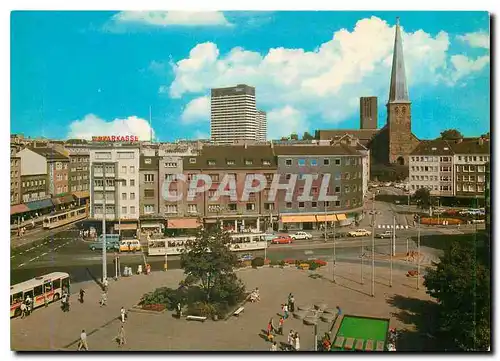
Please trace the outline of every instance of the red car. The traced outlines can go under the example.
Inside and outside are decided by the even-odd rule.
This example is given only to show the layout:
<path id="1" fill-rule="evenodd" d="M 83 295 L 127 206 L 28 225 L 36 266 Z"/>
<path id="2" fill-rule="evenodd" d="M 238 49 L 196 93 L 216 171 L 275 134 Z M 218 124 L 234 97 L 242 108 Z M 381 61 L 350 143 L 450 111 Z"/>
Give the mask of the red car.
<path id="1" fill-rule="evenodd" d="M 294 241 L 293 240 L 290 236 L 278 236 L 278 237 L 273 239 L 271 242 L 273 244 L 290 244 Z"/>

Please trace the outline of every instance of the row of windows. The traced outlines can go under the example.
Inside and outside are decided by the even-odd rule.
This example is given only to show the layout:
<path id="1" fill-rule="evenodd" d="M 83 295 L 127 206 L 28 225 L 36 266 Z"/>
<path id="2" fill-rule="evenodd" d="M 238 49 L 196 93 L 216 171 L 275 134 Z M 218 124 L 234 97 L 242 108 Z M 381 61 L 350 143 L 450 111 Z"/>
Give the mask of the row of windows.
<path id="1" fill-rule="evenodd" d="M 62 186 L 57 186 L 56 190 L 56 194 L 65 193 L 68 191 L 68 186 L 66 185 Z"/>
<path id="2" fill-rule="evenodd" d="M 129 208 L 126 206 L 122 206 L 121 209 L 121 215 L 123 215 L 127 214 L 127 210 L 129 209 L 130 210 L 129 214 L 136 214 L 136 207 L 134 206 L 130 206 Z M 103 206 L 99 204 L 95 204 L 94 207 L 94 213 L 97 214 L 102 214 L 103 212 Z M 115 214 L 115 206 L 113 205 L 106 205 L 106 214 Z"/>
<path id="3" fill-rule="evenodd" d="M 71 179 L 70 177 L 71 181 L 83 180 L 81 179 L 86 180 L 88 179 L 88 176 L 86 175 L 82 175 L 84 176 L 78 175 L 80 176 L 72 176 Z"/>
<path id="4" fill-rule="evenodd" d="M 68 173 L 64 174 L 64 178 L 62 174 L 57 174 L 56 176 L 56 180 L 58 181 L 62 181 L 63 179 L 67 181 L 68 179 L 68 174 L 66 174 Z"/>
<path id="5" fill-rule="evenodd" d="M 82 171 L 88 171 L 88 167 L 86 166 L 82 166 L 84 167 L 73 167 L 71 168 L 71 172 Z M 102 173 L 102 169 L 101 167 L 101 171 Z"/>
<path id="6" fill-rule="evenodd" d="M 450 185 L 439 185 L 441 186 L 435 185 L 412 185 L 411 188 L 413 190 L 421 189 L 422 188 L 426 188 L 432 191 L 432 190 L 436 191 L 438 190 L 446 192 L 447 191 L 452 191 L 452 186 Z"/>
<path id="7" fill-rule="evenodd" d="M 438 170 L 438 166 L 411 166 L 411 171 L 431 172 L 437 172 Z"/>
<path id="8" fill-rule="evenodd" d="M 17 171 L 11 171 L 10 176 L 12 178 L 17 178 L 19 176 L 19 172 Z"/>
<path id="9" fill-rule="evenodd" d="M 44 199 L 46 195 L 44 191 L 39 192 L 27 193 L 23 194 L 23 202 L 25 203 L 31 201 L 40 199 Z"/>
<path id="10" fill-rule="evenodd" d="M 88 163 L 89 161 L 89 157 L 70 157 L 70 162 L 73 163 Z"/>
<path id="11" fill-rule="evenodd" d="M 32 181 L 28 181 L 22 182 L 22 187 L 30 187 L 41 185 L 45 185 L 46 183 L 46 181 L 44 180 L 30 180 Z"/>
<path id="12" fill-rule="evenodd" d="M 333 173 L 333 180 L 340 180 L 342 179 L 347 180 L 362 179 L 361 172 L 346 172 L 342 173 L 340 172 Z M 213 182 L 219 182 L 221 178 L 219 174 L 208 174 Z M 173 181 L 177 180 L 176 175 L 174 174 L 165 174 L 165 180 L 169 181 Z M 274 175 L 273 173 L 265 173 L 264 176 L 269 183 L 273 181 Z M 312 177 L 318 180 L 323 178 L 328 173 L 323 173 L 317 174 L 311 174 Z M 308 175 L 304 174 L 299 174 L 297 178 L 299 180 L 306 180 Z M 233 178 L 237 181 L 237 173 L 227 173 L 226 176 Z M 187 174 L 187 181 L 193 180 L 197 174 Z M 285 180 L 290 180 L 292 175 L 290 172 L 285 175 Z M 249 173 L 244 175 L 246 176 L 244 177 L 253 175 Z"/>
<path id="13" fill-rule="evenodd" d="M 476 176 L 474 175 L 464 175 L 462 176 L 457 176 L 457 181 L 472 182 L 476 182 Z M 484 183 L 485 181 L 485 177 L 484 175 L 481 175 L 477 176 L 477 182 L 480 183 Z"/>
<path id="14" fill-rule="evenodd" d="M 475 172 L 477 168 L 477 172 L 480 173 L 484 173 L 485 171 L 485 166 L 481 165 L 477 166 L 478 167 L 471 165 L 462 165 L 464 166 L 459 165 L 456 167 L 456 171 L 459 172 Z"/>
<path id="15" fill-rule="evenodd" d="M 463 191 L 464 192 L 480 192 L 480 193 L 484 192 L 484 187 L 483 185 L 479 185 L 463 184 L 457 184 L 456 188 L 457 192 Z"/>
<path id="16" fill-rule="evenodd" d="M 463 160 L 467 162 L 470 161 L 478 161 L 478 160 L 482 162 L 482 161 L 487 162 L 489 161 L 489 156 L 463 156 Z M 462 156 L 458 156 L 458 160 L 460 161 L 462 160 Z"/>
<path id="17" fill-rule="evenodd" d="M 89 189 L 88 184 L 84 183 L 86 184 L 82 184 L 76 185 L 71 186 L 71 190 L 72 192 L 77 191 L 82 191 L 87 190 Z"/>
<path id="18" fill-rule="evenodd" d="M 68 163 L 56 162 L 56 170 L 68 169 Z"/>
<path id="19" fill-rule="evenodd" d="M 347 199 L 342 201 L 336 200 L 338 201 L 333 201 L 332 204 L 335 207 L 342 207 L 340 206 L 346 207 L 355 206 L 361 203 L 356 199 L 354 198 L 351 200 Z M 330 207 L 330 203 L 329 201 L 325 202 L 320 202 L 312 201 L 311 204 L 311 208 L 318 208 L 319 203 L 323 203 L 323 208 L 326 207 Z M 288 209 L 292 209 L 293 207 L 293 203 L 291 202 L 287 202 L 286 204 L 286 208 Z M 307 202 L 298 202 L 298 208 L 305 208 L 305 203 Z"/>
<path id="20" fill-rule="evenodd" d="M 334 158 L 332 164 L 331 159 L 327 158 L 323 158 L 322 163 L 323 166 L 328 166 L 331 164 L 338 166 L 343 165 L 347 166 L 352 165 L 361 165 L 361 159 L 353 157 L 345 157 L 343 164 L 342 163 L 341 158 Z M 300 158 L 296 160 L 299 167 L 303 167 L 307 165 L 314 166 L 318 166 L 318 159 L 312 158 Z M 285 166 L 293 166 L 293 159 L 285 159 Z"/>

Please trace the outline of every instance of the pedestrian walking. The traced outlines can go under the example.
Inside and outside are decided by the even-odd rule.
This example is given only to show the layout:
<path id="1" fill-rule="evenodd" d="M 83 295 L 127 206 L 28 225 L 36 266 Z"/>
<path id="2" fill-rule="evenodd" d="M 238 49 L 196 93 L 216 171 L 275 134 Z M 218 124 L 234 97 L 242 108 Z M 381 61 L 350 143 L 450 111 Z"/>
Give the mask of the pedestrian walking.
<path id="1" fill-rule="evenodd" d="M 283 316 L 285 320 L 288 318 L 288 305 L 286 304 L 284 304 L 282 309 L 284 314 Z"/>
<path id="2" fill-rule="evenodd" d="M 277 343 L 275 340 L 271 346 L 270 351 L 278 351 Z"/>
<path id="3" fill-rule="evenodd" d="M 84 299 L 85 291 L 86 290 L 80 289 L 79 293 L 79 297 L 80 303 L 84 304 L 82 303 L 84 303 Z"/>
<path id="4" fill-rule="evenodd" d="M 122 305 L 120 312 L 120 314 L 121 322 L 124 323 L 126 318 L 126 312 L 123 306 Z"/>
<path id="5" fill-rule="evenodd" d="M 295 332 L 292 330 L 290 330 L 287 339 L 287 341 L 289 345 L 290 350 L 293 350 L 295 345 L 294 340 Z"/>
<path id="6" fill-rule="evenodd" d="M 85 330 L 83 329 L 81 333 L 78 347 L 78 351 L 82 350 L 83 349 L 88 352 L 87 337 Z"/>
<path id="7" fill-rule="evenodd" d="M 103 292 L 101 295 L 100 306 L 103 307 L 101 306 L 106 306 L 107 304 L 107 296 L 106 292 Z"/>
<path id="8" fill-rule="evenodd" d="M 119 346 L 125 345 L 123 344 L 127 343 L 125 341 L 125 334 L 124 327 L 122 324 L 117 335 L 117 339 Z"/>
<path id="9" fill-rule="evenodd" d="M 299 351 L 300 349 L 300 341 L 299 334 L 297 333 L 295 333 L 294 342 L 295 340 L 295 351 Z"/>
<path id="10" fill-rule="evenodd" d="M 182 317 L 182 307 L 180 301 L 177 305 L 177 315 L 179 319 Z"/>
<path id="11" fill-rule="evenodd" d="M 290 312 L 294 312 L 295 306 L 295 299 L 292 293 L 291 296 L 289 300 L 289 310 Z"/>
<path id="12" fill-rule="evenodd" d="M 32 308 L 32 300 L 28 294 L 25 301 L 26 305 L 26 314 L 29 315 L 31 314 Z"/>
<path id="13" fill-rule="evenodd" d="M 103 281 L 103 287 L 105 292 L 107 292 L 108 288 L 108 281 L 106 277 Z"/>
<path id="14" fill-rule="evenodd" d="M 269 334 L 274 331 L 273 323 L 273 319 L 271 318 L 268 323 L 267 328 L 267 330 L 268 334 Z"/>
<path id="15" fill-rule="evenodd" d="M 22 319 L 26 317 L 26 305 L 24 301 L 21 304 L 20 308 L 21 310 L 21 317 Z"/>
<path id="16" fill-rule="evenodd" d="M 278 330 L 278 334 L 283 335 L 283 331 L 284 319 L 283 317 L 280 317 L 279 321 Z"/>

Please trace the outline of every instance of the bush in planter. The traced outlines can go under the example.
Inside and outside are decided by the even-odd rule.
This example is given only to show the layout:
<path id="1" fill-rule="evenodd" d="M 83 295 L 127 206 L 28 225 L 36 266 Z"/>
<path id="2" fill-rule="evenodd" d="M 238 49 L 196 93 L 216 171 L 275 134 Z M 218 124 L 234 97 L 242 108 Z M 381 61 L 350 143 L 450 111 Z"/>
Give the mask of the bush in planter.
<path id="1" fill-rule="evenodd" d="M 279 265 L 282 267 L 286 266 L 285 265 L 285 261 L 284 260 L 280 260 L 282 261 L 279 261 Z"/>
<path id="2" fill-rule="evenodd" d="M 280 265 L 280 261 L 275 260 L 271 260 L 269 264 L 271 265 L 269 266 L 276 266 Z"/>
<path id="3" fill-rule="evenodd" d="M 252 267 L 255 268 L 260 267 L 264 265 L 264 259 L 261 257 L 255 257 L 251 262 Z"/>
<path id="4" fill-rule="evenodd" d="M 296 260 L 294 259 L 286 259 L 285 258 L 284 263 L 292 265 L 295 265 L 296 264 Z"/>
<path id="5" fill-rule="evenodd" d="M 318 267 L 326 266 L 327 264 L 327 262 L 323 260 L 313 260 L 313 262 L 317 264 Z"/>
<path id="6" fill-rule="evenodd" d="M 309 270 L 315 270 L 320 266 L 317 263 L 313 262 L 312 261 L 309 265 Z"/>
<path id="7" fill-rule="evenodd" d="M 211 317 L 215 314 L 217 314 L 217 310 L 215 306 L 212 304 L 207 303 L 199 301 L 188 306 L 188 315 L 199 316 L 207 317 Z"/>

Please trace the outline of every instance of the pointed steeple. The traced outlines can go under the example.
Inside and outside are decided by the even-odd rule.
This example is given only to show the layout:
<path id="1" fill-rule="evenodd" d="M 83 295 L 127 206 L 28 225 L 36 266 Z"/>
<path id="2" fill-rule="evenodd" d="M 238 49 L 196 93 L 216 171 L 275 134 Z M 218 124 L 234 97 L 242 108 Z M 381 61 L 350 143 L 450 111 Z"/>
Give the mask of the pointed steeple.
<path id="1" fill-rule="evenodd" d="M 394 103 L 409 102 L 408 90 L 406 80 L 403 52 L 402 38 L 399 21 L 399 16 L 396 19 L 396 29 L 394 46 L 392 68 L 391 77 L 389 98 L 388 103 Z"/>

